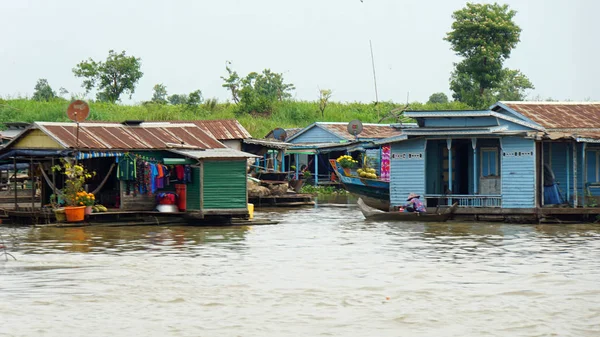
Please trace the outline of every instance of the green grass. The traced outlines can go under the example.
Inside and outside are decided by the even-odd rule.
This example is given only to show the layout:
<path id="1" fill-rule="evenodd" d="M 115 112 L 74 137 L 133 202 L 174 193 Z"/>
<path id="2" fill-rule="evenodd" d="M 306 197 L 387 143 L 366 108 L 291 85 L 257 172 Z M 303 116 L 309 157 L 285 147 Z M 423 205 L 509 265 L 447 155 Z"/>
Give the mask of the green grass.
<path id="1" fill-rule="evenodd" d="M 376 123 L 393 109 L 405 105 L 388 102 L 381 102 L 376 105 L 371 103 L 345 103 L 331 102 L 327 107 L 323 116 L 320 112 L 317 102 L 301 101 L 285 101 L 276 103 L 270 116 L 242 114 L 235 115 L 236 105 L 228 103 L 220 103 L 212 107 L 208 104 L 193 108 L 181 106 L 149 104 L 131 105 L 126 105 L 98 102 L 90 102 L 90 115 L 88 120 L 97 121 L 113 121 L 136 120 L 157 121 L 180 120 L 216 119 L 237 119 L 255 138 L 261 138 L 275 128 L 305 127 L 316 121 L 345 122 L 355 119 L 359 119 L 365 123 Z M 58 99 L 48 102 L 41 102 L 25 99 L 0 99 L 0 122 L 68 121 L 65 112 L 70 102 L 63 99 Z M 425 109 L 468 109 L 464 104 L 454 102 L 446 104 L 430 104 L 412 103 L 411 108 L 416 110 Z M 388 123 L 397 121 L 388 119 L 382 122 Z M 401 121 L 409 121 L 402 117 Z"/>

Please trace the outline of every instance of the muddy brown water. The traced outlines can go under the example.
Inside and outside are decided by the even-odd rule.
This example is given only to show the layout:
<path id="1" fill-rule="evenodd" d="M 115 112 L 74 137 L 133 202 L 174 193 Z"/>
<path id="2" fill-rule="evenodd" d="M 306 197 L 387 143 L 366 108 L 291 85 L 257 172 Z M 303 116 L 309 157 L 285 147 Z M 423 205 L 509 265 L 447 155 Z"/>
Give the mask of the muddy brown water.
<path id="1" fill-rule="evenodd" d="M 600 225 L 522 225 L 479 223 L 445 223 L 441 224 L 366 222 L 355 207 L 321 205 L 315 208 L 256 212 L 256 216 L 280 220 L 280 225 L 218 228 L 185 227 L 0 228 L 4 243 L 18 261 L 0 261 L 0 336 L 518 336 L 600 336 Z"/>

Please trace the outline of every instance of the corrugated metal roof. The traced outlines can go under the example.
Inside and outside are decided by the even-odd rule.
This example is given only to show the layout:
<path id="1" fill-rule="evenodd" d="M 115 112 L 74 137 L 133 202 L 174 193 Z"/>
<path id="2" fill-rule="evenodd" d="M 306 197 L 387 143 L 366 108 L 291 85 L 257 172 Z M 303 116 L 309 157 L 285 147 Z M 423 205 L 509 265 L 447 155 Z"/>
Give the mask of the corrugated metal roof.
<path id="1" fill-rule="evenodd" d="M 224 148 L 226 147 L 194 124 L 150 123 L 144 123 L 134 126 L 129 126 L 118 123 L 79 123 L 79 148 L 83 149 L 104 150 L 132 150 L 167 149 L 176 146 L 192 147 L 201 149 Z M 40 129 L 66 148 L 73 148 L 77 147 L 76 138 L 76 124 L 70 123 L 35 122 L 33 127 Z"/>
<path id="2" fill-rule="evenodd" d="M 359 138 L 378 139 L 391 137 L 400 135 L 402 134 L 402 130 L 393 126 L 389 124 L 375 124 L 363 123 L 363 128 L 362 132 L 358 136 Z M 355 139 L 355 137 L 349 133 L 348 133 L 347 129 L 348 123 L 316 123 L 318 126 L 328 130 L 341 138 L 349 140 Z"/>
<path id="3" fill-rule="evenodd" d="M 177 150 L 171 149 L 170 152 L 176 153 L 190 158 L 197 159 L 207 159 L 230 158 L 254 158 L 259 156 L 229 148 L 223 148 L 221 149 L 210 149 L 202 151 L 203 150 Z"/>
<path id="4" fill-rule="evenodd" d="M 241 139 L 252 138 L 248 131 L 235 119 L 227 119 L 223 120 L 205 120 L 177 121 L 173 121 L 173 123 L 192 123 L 199 127 L 203 130 L 211 135 L 215 138 L 219 140 L 234 140 Z"/>
<path id="5" fill-rule="evenodd" d="M 600 128 L 600 102 L 520 102 L 504 101 L 499 103 L 501 103 L 520 114 L 548 129 L 563 129 L 586 128 Z"/>
<path id="6" fill-rule="evenodd" d="M 281 149 L 285 149 L 291 146 L 293 146 L 293 144 L 278 141 L 274 140 L 268 140 L 250 139 L 246 139 L 242 142 L 246 144 L 258 145 L 263 146 L 269 148 Z"/>
<path id="7" fill-rule="evenodd" d="M 303 129 L 304 128 L 284 128 L 284 129 L 286 132 L 286 139 L 288 139 Z M 263 138 L 268 139 L 272 139 L 274 138 L 273 134 L 273 130 L 272 130 Z"/>

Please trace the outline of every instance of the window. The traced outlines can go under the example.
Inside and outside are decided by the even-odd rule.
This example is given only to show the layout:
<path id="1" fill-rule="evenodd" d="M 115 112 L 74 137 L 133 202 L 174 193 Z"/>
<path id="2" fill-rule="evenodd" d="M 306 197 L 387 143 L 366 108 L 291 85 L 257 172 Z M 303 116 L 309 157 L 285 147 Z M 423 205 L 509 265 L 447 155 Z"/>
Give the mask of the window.
<path id="1" fill-rule="evenodd" d="M 596 182 L 600 182 L 600 150 L 590 150 L 586 152 L 586 160 L 587 168 L 586 166 L 587 174 L 587 182 L 590 183 Z"/>
<path id="2" fill-rule="evenodd" d="M 481 156 L 480 169 L 482 177 L 494 176 L 498 176 L 498 148 L 481 148 Z"/>

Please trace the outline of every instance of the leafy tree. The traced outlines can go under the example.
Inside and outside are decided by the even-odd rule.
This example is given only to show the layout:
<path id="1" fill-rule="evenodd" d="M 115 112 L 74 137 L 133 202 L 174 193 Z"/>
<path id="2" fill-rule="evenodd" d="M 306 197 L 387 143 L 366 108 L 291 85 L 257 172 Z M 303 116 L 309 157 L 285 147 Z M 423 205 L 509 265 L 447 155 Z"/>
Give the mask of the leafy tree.
<path id="1" fill-rule="evenodd" d="M 125 50 L 118 54 L 111 49 L 105 62 L 101 61 L 97 62 L 90 58 L 88 60 L 80 62 L 72 71 L 78 77 L 85 78 L 82 85 L 88 94 L 93 88 L 97 87 L 97 99 L 114 103 L 118 101 L 123 93 L 129 94 L 130 99 L 134 92 L 138 81 L 144 75 L 141 71 L 141 59 L 133 56 L 126 56 Z"/>
<path id="2" fill-rule="evenodd" d="M 232 63 L 228 62 L 226 67 L 229 77 L 221 77 L 226 82 L 222 85 L 231 91 L 234 102 L 238 103 L 238 112 L 252 113 L 250 112 L 268 113 L 272 112 L 273 106 L 276 101 L 282 101 L 291 97 L 291 91 L 295 89 L 294 85 L 285 83 L 282 74 L 273 72 L 269 69 L 264 69 L 262 73 L 251 72 L 245 78 L 240 78 L 238 74 L 228 66 Z"/>
<path id="3" fill-rule="evenodd" d="M 68 93 L 69 95 L 69 91 L 63 87 L 60 87 L 59 90 L 59 96 L 61 96 L 62 97 L 67 95 Z"/>
<path id="4" fill-rule="evenodd" d="M 151 101 L 152 103 L 161 104 L 166 104 L 167 102 L 167 90 L 165 85 L 161 84 L 155 84 L 153 88 L 153 95 Z"/>
<path id="5" fill-rule="evenodd" d="M 189 107 L 194 107 L 194 108 L 198 106 L 203 102 L 203 98 L 201 90 L 196 90 L 192 92 L 186 97 L 188 97 L 186 103 Z"/>
<path id="6" fill-rule="evenodd" d="M 461 73 L 456 71 L 452 73 L 451 82 L 451 88 L 454 92 L 453 96 L 455 100 L 468 103 L 472 108 L 486 108 L 498 101 L 504 100 L 509 101 L 523 101 L 527 96 L 526 91 L 530 89 L 535 89 L 530 80 L 518 70 L 503 69 L 500 78 L 500 82 L 494 87 L 489 89 L 482 95 L 480 94 L 474 79 L 470 77 L 465 73 Z"/>
<path id="7" fill-rule="evenodd" d="M 454 20 L 451 30 L 444 39 L 452 44 L 452 50 L 465 59 L 456 65 L 452 79 L 455 83 L 450 88 L 465 102 L 471 105 L 478 105 L 482 99 L 471 99 L 473 90 L 478 90 L 479 96 L 484 96 L 485 90 L 498 87 L 504 75 L 503 70 L 503 62 L 509 58 L 511 52 L 520 40 L 520 34 L 521 30 L 513 21 L 516 11 L 509 9 L 508 5 L 490 4 L 480 4 L 468 3 L 465 8 L 455 11 L 452 16 Z M 466 86 L 470 86 L 468 95 L 456 91 L 457 88 L 464 90 Z"/>
<path id="8" fill-rule="evenodd" d="M 56 97 L 57 97 L 55 92 L 52 89 L 47 80 L 48 79 L 38 79 L 38 80 L 34 88 L 34 93 L 32 99 L 38 101 L 49 101 Z"/>
<path id="9" fill-rule="evenodd" d="M 332 91 L 328 89 L 322 89 L 320 90 L 319 91 L 319 109 L 321 113 L 322 117 L 324 117 L 324 112 L 327 106 L 332 94 Z"/>
<path id="10" fill-rule="evenodd" d="M 431 94 L 427 103 L 448 103 L 448 98 L 446 94 L 441 92 L 437 92 L 439 93 L 433 93 L 432 96 Z"/>
<path id="11" fill-rule="evenodd" d="M 227 78 L 221 77 L 225 82 L 222 86 L 226 88 L 230 91 L 232 96 L 232 100 L 237 104 L 240 102 L 239 95 L 240 82 L 241 82 L 239 75 L 228 66 L 232 64 L 228 60 L 226 63 L 226 70 L 229 76 Z"/>
<path id="12" fill-rule="evenodd" d="M 179 105 L 184 104 L 186 103 L 188 99 L 187 95 L 183 94 L 174 94 L 167 97 L 170 104 L 175 105 Z"/>

